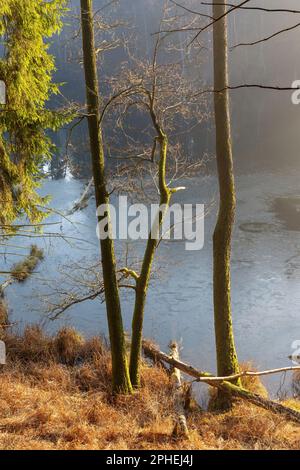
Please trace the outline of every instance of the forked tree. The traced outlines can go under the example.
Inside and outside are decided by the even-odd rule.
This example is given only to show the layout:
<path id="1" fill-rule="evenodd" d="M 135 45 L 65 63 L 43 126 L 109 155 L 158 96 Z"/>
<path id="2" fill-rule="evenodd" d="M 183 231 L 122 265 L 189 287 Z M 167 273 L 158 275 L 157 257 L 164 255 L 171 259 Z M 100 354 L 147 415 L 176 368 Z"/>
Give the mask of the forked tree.
<path id="1" fill-rule="evenodd" d="M 139 387 L 143 327 L 146 302 L 156 251 L 161 239 L 163 223 L 168 210 L 172 194 L 183 188 L 174 187 L 174 182 L 180 178 L 195 174 L 202 166 L 202 161 L 194 162 L 186 156 L 185 141 L 179 137 L 201 124 L 201 119 L 205 119 L 206 113 L 201 114 L 200 109 L 205 102 L 194 95 L 199 88 L 199 74 L 195 73 L 196 81 L 187 75 L 178 43 L 173 44 L 161 33 L 156 36 L 152 56 L 140 58 L 135 43 L 125 44 L 126 57 L 117 77 L 105 78 L 106 90 L 109 89 L 109 95 L 105 98 L 99 95 L 93 20 L 92 1 L 82 0 L 81 7 L 84 65 L 86 81 L 87 109 L 94 181 L 97 206 L 106 206 L 103 216 L 99 218 L 99 228 L 105 229 L 105 233 L 112 233 L 112 224 L 109 217 L 109 194 L 112 188 L 117 192 L 117 187 L 108 174 L 108 165 L 104 153 L 108 156 L 122 161 L 117 167 L 113 165 L 114 173 L 123 173 L 121 188 L 122 192 L 126 191 L 133 196 L 136 188 L 142 182 L 144 196 L 149 179 L 153 182 L 159 196 L 159 202 L 162 209 L 158 213 L 147 240 L 144 254 L 137 268 L 128 264 L 120 270 L 116 266 L 114 248 L 114 243 L 111 237 L 101 237 L 101 244 L 103 283 L 87 295 L 79 293 L 76 303 L 91 298 L 104 295 L 107 310 L 113 367 L 113 387 L 115 391 L 130 392 L 131 386 Z M 119 288 L 129 288 L 135 294 L 132 328 L 129 375 L 127 365 L 122 317 L 119 293 Z M 50 309 L 56 318 L 75 302 L 72 294 L 72 298 L 63 298 L 60 304 L 52 305 Z M 161 27 L 167 23 L 174 21 L 174 17 L 164 5 Z M 137 122 L 144 123 L 145 127 L 138 130 Z M 105 131 L 105 148 L 101 131 Z M 147 202 L 153 197 L 153 186 L 152 193 Z M 125 282 L 126 278 L 133 282 Z"/>
<path id="2" fill-rule="evenodd" d="M 188 129 L 201 122 L 200 108 L 204 101 L 200 102 L 194 95 L 200 84 L 185 73 L 185 65 L 182 61 L 181 48 L 185 46 L 177 40 L 164 35 L 161 31 L 166 25 L 172 25 L 174 21 L 174 11 L 164 2 L 160 30 L 157 34 L 154 44 L 152 57 L 140 59 L 136 53 L 131 53 L 128 46 L 128 60 L 118 78 L 118 84 L 109 103 L 119 110 L 119 115 L 117 119 L 120 125 L 118 130 L 128 134 L 128 123 L 123 121 L 131 110 L 135 110 L 147 124 L 138 137 L 125 139 L 126 143 L 123 153 L 136 156 L 140 155 L 144 165 L 148 163 L 155 174 L 156 188 L 159 195 L 159 210 L 150 231 L 139 270 L 125 268 L 120 271 L 133 281 L 132 287 L 135 293 L 135 298 L 132 322 L 132 329 L 130 355 L 130 378 L 133 387 L 138 388 L 141 382 L 140 371 L 142 344 L 143 327 L 147 296 L 156 252 L 161 239 L 164 221 L 169 209 L 171 200 L 173 194 L 184 188 L 172 186 L 177 178 L 169 178 L 170 168 L 177 167 L 176 177 L 178 177 L 178 166 L 186 178 L 190 172 L 202 166 L 202 162 L 175 161 L 177 157 L 186 153 L 183 143 L 177 140 L 173 135 L 187 133 Z M 150 128 L 148 143 L 145 137 L 147 133 L 146 128 Z M 135 157 L 135 166 L 137 161 Z"/>

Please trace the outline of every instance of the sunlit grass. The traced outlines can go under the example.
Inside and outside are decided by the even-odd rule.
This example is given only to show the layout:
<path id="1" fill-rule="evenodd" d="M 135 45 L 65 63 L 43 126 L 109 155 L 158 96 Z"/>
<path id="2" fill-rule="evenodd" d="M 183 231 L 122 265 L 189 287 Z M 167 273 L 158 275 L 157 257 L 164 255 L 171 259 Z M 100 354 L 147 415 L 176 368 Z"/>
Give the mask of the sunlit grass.
<path id="1" fill-rule="evenodd" d="M 99 337 L 85 340 L 73 328 L 64 328 L 55 336 L 48 336 L 40 327 L 30 326 L 21 334 L 6 333 L 5 339 L 8 352 L 8 365 L 1 369 L 0 406 L 0 449 L 7 449 L 283 449 L 298 449 L 300 445 L 299 427 L 278 416 L 244 402 L 236 401 L 232 410 L 226 413 L 211 413 L 195 408 L 188 413 L 188 425 L 190 432 L 190 439 L 175 440 L 172 435 L 174 424 L 173 403 L 169 378 L 166 372 L 159 367 L 144 363 L 142 367 L 142 389 L 131 396 L 113 397 L 110 392 L 111 372 L 110 355 L 105 343 Z M 247 378 L 247 387 L 259 393 L 264 391 L 256 378 L 254 382 Z M 289 406 L 299 407 L 299 400 L 290 400 Z"/>

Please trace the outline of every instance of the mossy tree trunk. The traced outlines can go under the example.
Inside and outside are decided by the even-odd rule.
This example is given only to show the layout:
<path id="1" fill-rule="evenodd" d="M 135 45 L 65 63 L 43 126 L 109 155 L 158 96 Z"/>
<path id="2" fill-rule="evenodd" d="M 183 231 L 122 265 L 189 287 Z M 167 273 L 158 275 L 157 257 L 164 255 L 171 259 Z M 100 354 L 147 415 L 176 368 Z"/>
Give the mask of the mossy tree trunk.
<path id="1" fill-rule="evenodd" d="M 214 23 L 213 39 L 214 59 L 214 96 L 216 143 L 216 154 L 220 197 L 218 218 L 213 237 L 214 283 L 214 310 L 217 362 L 218 376 L 225 376 L 238 373 L 238 363 L 234 340 L 231 307 L 231 288 L 230 269 L 232 233 L 234 224 L 236 201 L 233 167 L 229 103 L 228 89 L 228 67 L 227 24 L 226 17 Z M 213 16 L 215 20 L 226 13 L 226 2 L 222 4 L 213 6 Z M 230 397 L 223 396 L 225 392 L 221 390 L 217 406 L 225 407 L 230 404 Z"/>
<path id="2" fill-rule="evenodd" d="M 93 173 L 95 189 L 95 195 L 97 207 L 104 205 L 107 207 L 106 212 L 99 220 L 109 216 L 109 197 L 106 186 L 104 153 L 100 121 L 100 111 L 99 107 L 100 103 L 94 38 L 93 21 L 93 11 L 92 0 L 81 0 L 81 15 L 84 69 L 85 73 L 87 106 L 88 108 L 88 120 Z M 114 251 L 114 242 L 109 236 L 108 238 L 100 240 L 106 304 L 112 359 L 112 369 L 113 391 L 117 393 L 130 393 L 132 390 L 130 380 L 126 354 L 126 349 L 117 278 L 116 273 L 116 265 Z"/>
<path id="3" fill-rule="evenodd" d="M 168 146 L 168 140 L 166 135 L 157 122 L 155 115 L 151 113 L 154 125 L 158 132 L 158 140 L 160 147 L 159 174 L 160 205 L 162 209 L 159 213 L 155 233 L 150 233 L 149 235 L 140 273 L 136 280 L 136 291 L 134 311 L 132 325 L 132 335 L 130 361 L 130 376 L 132 385 L 135 387 L 140 387 L 140 364 L 142 348 L 142 337 L 144 314 L 147 294 L 152 266 L 156 249 L 159 242 L 159 233 L 163 223 L 164 217 L 168 210 L 172 191 L 167 187 L 166 180 L 166 166 Z"/>

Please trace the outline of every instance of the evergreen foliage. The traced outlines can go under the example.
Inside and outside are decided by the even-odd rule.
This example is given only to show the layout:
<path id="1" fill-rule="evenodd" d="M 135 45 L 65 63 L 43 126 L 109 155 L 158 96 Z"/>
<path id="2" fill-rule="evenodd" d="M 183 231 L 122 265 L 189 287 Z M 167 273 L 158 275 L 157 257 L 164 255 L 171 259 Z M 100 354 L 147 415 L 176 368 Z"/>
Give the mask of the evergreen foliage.
<path id="1" fill-rule="evenodd" d="M 55 130 L 71 119 L 71 113 L 66 110 L 51 110 L 48 103 L 51 96 L 59 93 L 59 87 L 52 80 L 55 69 L 54 57 L 49 53 L 49 38 L 58 33 L 62 26 L 62 16 L 65 11 L 65 0 L 2 0 L 0 6 L 0 28 L 1 42 L 0 79 L 6 83 L 6 103 L 0 111 L 0 224 L 10 224 L 19 216 L 25 214 L 31 222 L 38 222 L 43 218 L 44 214 L 42 207 L 46 202 L 45 198 L 38 196 L 37 191 L 44 166 L 50 160 L 54 147 L 47 133 L 48 130 Z"/>

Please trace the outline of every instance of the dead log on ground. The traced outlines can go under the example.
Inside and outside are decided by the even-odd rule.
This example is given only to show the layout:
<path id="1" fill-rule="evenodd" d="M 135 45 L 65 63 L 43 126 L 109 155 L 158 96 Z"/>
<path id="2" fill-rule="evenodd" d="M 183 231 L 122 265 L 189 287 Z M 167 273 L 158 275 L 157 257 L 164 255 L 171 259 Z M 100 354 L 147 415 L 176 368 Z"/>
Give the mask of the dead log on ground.
<path id="1" fill-rule="evenodd" d="M 166 374 L 170 374 L 170 369 L 163 360 L 159 357 L 158 357 L 156 353 L 159 352 L 157 348 L 153 347 L 152 343 L 151 342 L 147 340 L 143 340 L 143 350 L 145 357 L 151 360 L 153 364 L 158 366 L 165 370 Z"/>
<path id="2" fill-rule="evenodd" d="M 75 202 L 73 206 L 67 213 L 68 216 L 72 215 L 78 211 L 80 211 L 84 209 L 88 206 L 89 201 L 93 194 L 93 186 L 94 182 L 93 178 L 92 178 L 84 190 L 79 200 Z"/>
<path id="3" fill-rule="evenodd" d="M 191 366 L 171 357 L 157 349 L 148 342 L 144 341 L 143 344 L 143 348 L 146 354 L 154 356 L 176 368 L 188 375 L 201 380 L 201 382 L 207 383 L 209 385 L 228 392 L 228 391 L 233 395 L 244 400 L 248 401 L 257 406 L 285 417 L 285 418 L 294 422 L 300 425 L 300 413 L 294 409 L 290 408 L 279 403 L 265 398 L 236 385 L 235 385 L 228 381 L 219 381 L 210 373 L 198 370 Z"/>

